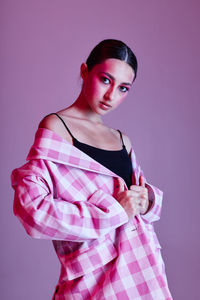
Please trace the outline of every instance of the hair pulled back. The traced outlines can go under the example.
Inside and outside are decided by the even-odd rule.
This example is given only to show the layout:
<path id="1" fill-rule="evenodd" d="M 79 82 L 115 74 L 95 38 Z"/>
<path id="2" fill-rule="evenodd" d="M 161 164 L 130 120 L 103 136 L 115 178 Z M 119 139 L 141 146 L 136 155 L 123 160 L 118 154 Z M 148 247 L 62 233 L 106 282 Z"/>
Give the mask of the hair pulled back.
<path id="1" fill-rule="evenodd" d="M 127 63 L 133 70 L 135 75 L 134 80 L 135 80 L 137 72 L 138 66 L 137 60 L 136 57 L 132 51 L 126 44 L 119 40 L 111 39 L 106 39 L 97 44 L 91 52 L 87 59 L 86 63 L 89 71 L 96 65 L 103 62 L 103 61 L 107 59 L 112 58 L 118 59 Z"/>

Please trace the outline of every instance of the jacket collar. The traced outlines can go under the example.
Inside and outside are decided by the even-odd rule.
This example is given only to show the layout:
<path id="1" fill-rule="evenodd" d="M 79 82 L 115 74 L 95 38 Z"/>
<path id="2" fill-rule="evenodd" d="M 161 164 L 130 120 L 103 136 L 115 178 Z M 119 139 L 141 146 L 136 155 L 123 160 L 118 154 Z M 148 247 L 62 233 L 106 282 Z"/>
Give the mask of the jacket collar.
<path id="1" fill-rule="evenodd" d="M 95 172 L 100 173 L 111 176 L 120 177 L 102 165 L 80 150 L 52 131 L 48 129 L 43 128 L 39 128 L 36 133 L 34 143 L 30 150 L 26 160 L 43 159 L 71 166 Z"/>

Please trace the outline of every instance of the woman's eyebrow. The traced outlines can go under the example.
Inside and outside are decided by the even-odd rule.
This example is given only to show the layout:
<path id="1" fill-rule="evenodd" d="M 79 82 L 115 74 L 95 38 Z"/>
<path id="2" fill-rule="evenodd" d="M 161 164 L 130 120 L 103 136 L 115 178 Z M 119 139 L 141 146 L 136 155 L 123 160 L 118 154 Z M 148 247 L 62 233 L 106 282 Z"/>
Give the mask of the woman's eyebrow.
<path id="1" fill-rule="evenodd" d="M 115 81 L 115 78 L 110 74 L 106 72 L 101 72 L 106 75 L 111 79 L 114 81 Z M 131 86 L 133 85 L 130 83 L 124 82 L 121 84 Z"/>

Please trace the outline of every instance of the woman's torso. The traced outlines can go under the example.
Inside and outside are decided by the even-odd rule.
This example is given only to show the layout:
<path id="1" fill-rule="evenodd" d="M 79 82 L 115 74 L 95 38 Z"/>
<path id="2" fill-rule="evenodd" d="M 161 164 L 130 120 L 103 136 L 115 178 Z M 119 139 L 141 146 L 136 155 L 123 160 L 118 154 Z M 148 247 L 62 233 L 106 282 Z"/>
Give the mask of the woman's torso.
<path id="1" fill-rule="evenodd" d="M 67 125 L 77 140 L 100 149 L 109 150 L 121 150 L 121 141 L 120 136 L 118 131 L 108 127 L 104 124 L 99 122 L 99 123 L 94 122 L 87 119 L 83 119 L 75 116 L 75 115 L 62 112 L 58 112 L 59 115 Z M 55 114 L 50 114 L 44 118 L 41 122 L 39 126 L 45 128 L 52 130 L 66 140 L 72 144 L 73 144 L 72 138 L 66 129 Z M 131 150 L 131 144 L 127 136 L 123 134 L 123 138 L 128 154 Z"/>
<path id="2" fill-rule="evenodd" d="M 115 131 L 107 127 L 103 124 L 93 124 L 93 127 L 88 120 L 79 120 L 75 119 L 75 122 L 65 118 L 59 114 L 54 113 L 50 115 L 49 114 L 48 118 L 53 116 L 57 118 L 57 120 L 53 119 L 54 123 L 59 121 L 57 128 L 52 128 L 59 134 L 64 138 L 71 142 L 74 146 L 94 159 L 117 175 L 124 179 L 124 180 L 129 188 L 132 183 L 132 165 L 126 147 L 124 143 L 123 137 L 120 131 Z M 74 137 L 76 133 L 79 138 Z M 68 123 L 72 126 L 69 127 Z"/>

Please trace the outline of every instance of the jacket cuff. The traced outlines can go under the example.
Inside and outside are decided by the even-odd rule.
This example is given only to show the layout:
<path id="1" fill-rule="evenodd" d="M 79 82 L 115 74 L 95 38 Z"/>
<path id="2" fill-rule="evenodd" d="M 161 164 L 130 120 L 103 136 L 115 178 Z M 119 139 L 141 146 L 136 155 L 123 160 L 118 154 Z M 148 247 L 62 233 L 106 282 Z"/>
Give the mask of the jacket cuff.
<path id="1" fill-rule="evenodd" d="M 149 201 L 153 202 L 152 203 L 150 208 L 147 212 L 146 214 L 141 215 L 142 219 L 150 223 L 157 221 L 160 219 L 162 203 L 163 196 L 163 192 L 157 188 L 147 183 L 146 184 L 146 188 L 148 189 Z"/>

